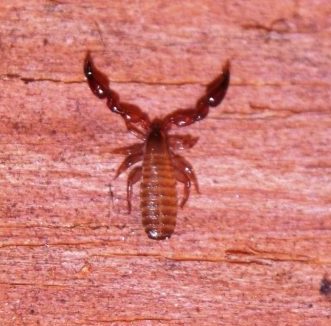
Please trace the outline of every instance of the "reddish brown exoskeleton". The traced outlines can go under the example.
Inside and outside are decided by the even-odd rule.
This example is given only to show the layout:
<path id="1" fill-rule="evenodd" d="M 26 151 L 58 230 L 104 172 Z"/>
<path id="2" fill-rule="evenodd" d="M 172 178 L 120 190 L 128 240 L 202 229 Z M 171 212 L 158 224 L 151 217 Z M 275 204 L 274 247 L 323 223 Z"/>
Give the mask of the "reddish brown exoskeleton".
<path id="1" fill-rule="evenodd" d="M 127 184 L 127 198 L 129 213 L 131 210 L 132 186 L 142 179 L 140 191 L 142 221 L 149 238 L 158 240 L 169 238 L 174 231 L 178 207 L 176 187 L 176 181 L 184 183 L 184 195 L 179 207 L 184 206 L 189 196 L 191 184 L 193 183 L 197 192 L 199 192 L 198 182 L 191 165 L 182 156 L 175 154 L 174 150 L 193 147 L 198 138 L 194 138 L 189 135 L 170 135 L 169 131 L 172 126 L 184 127 L 201 120 L 207 116 L 210 107 L 215 107 L 219 105 L 225 96 L 230 80 L 230 65 L 227 61 L 220 76 L 207 86 L 206 94 L 199 99 L 195 107 L 191 109 L 181 109 L 169 114 L 162 119 L 156 119 L 152 120 L 136 106 L 121 102 L 118 95 L 110 89 L 107 77 L 96 68 L 89 53 L 85 58 L 84 72 L 91 90 L 98 98 L 107 100 L 107 105 L 111 111 L 122 116 L 128 130 L 141 139 L 143 143 L 137 143 L 129 146 L 116 149 L 114 153 L 128 155 L 118 169 L 115 178 L 136 163 L 142 161 L 142 166 L 135 166 L 129 174 Z"/>

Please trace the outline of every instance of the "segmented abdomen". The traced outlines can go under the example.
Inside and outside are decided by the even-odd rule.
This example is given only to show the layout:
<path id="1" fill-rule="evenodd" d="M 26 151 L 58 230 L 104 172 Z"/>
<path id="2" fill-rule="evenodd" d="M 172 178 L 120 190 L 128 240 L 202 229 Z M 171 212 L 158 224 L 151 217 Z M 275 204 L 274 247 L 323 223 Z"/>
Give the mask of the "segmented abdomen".
<path id="1" fill-rule="evenodd" d="M 141 191 L 140 195 L 141 199 L 140 206 L 141 206 L 142 222 L 146 232 L 150 238 L 158 240 L 164 239 L 170 237 L 174 230 L 176 224 L 177 208 L 177 204 L 176 181 L 174 175 L 174 170 L 169 155 L 168 151 L 162 147 L 157 150 L 154 148 L 147 150 L 144 156 L 143 167 L 143 173 L 141 185 Z"/>

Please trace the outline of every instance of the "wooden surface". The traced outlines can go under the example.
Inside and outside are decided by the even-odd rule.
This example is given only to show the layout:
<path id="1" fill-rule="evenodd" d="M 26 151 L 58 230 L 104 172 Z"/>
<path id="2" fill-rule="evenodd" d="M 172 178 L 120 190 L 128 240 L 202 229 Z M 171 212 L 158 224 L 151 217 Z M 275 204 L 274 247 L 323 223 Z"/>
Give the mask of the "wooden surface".
<path id="1" fill-rule="evenodd" d="M 331 325 L 331 297 L 322 285 L 331 273 L 331 6 L 329 0 L 271 1 L 82 1 L 0 1 L 0 147 L 0 325 L 9 325 Z M 126 214 L 125 192 L 126 174 L 114 181 L 114 171 L 124 157 L 110 153 L 113 148 L 135 142 L 133 136 L 127 134 L 123 122 L 91 94 L 83 78 L 82 65 L 87 48 L 92 51 L 96 64 L 110 77 L 111 85 L 125 100 L 139 105 L 153 117 L 194 104 L 208 82 L 217 75 L 226 59 L 232 61 L 232 77 L 230 89 L 222 106 L 212 110 L 207 119 L 191 127 L 179 131 L 201 137 L 198 144 L 184 155 L 194 166 L 200 182 L 201 196 L 193 192 L 187 205 L 178 215 L 176 232 L 170 240 L 158 242 L 147 239 L 140 222 L 138 188 L 136 188 L 132 215 Z"/>

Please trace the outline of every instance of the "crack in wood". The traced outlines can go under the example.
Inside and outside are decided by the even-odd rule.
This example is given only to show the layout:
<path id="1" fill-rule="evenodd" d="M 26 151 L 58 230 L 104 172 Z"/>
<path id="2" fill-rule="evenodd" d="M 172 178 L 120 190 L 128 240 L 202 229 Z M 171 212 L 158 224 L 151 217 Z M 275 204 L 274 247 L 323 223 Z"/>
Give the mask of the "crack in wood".
<path id="1" fill-rule="evenodd" d="M 326 82 L 308 82 L 290 81 L 272 82 L 236 81 L 231 81 L 231 87 L 255 87 L 259 88 L 264 87 L 287 87 L 291 86 L 314 87 L 325 87 L 329 88 L 331 84 Z M 6 80 L 17 79 L 22 81 L 26 84 L 37 82 L 50 82 L 68 84 L 84 84 L 86 83 L 85 79 L 69 80 L 58 79 L 52 78 L 40 78 L 36 77 L 22 76 L 18 74 L 12 73 L 8 73 L 6 74 L 0 75 L 0 80 Z M 117 84 L 126 84 L 130 85 L 133 84 L 151 86 L 186 86 L 195 85 L 203 87 L 207 86 L 207 83 L 203 83 L 192 81 L 159 82 L 147 81 L 136 80 L 130 79 L 132 80 L 109 80 L 110 83 Z"/>
<path id="2" fill-rule="evenodd" d="M 106 319 L 101 320 L 97 319 L 90 319 L 86 320 L 87 322 L 92 323 L 105 323 L 118 322 L 129 323 L 147 321 L 160 321 L 158 322 L 165 321 L 177 321 L 177 319 L 166 318 L 158 317 L 131 317 L 126 318 L 124 317 L 122 318 L 110 319 L 104 320 Z"/>

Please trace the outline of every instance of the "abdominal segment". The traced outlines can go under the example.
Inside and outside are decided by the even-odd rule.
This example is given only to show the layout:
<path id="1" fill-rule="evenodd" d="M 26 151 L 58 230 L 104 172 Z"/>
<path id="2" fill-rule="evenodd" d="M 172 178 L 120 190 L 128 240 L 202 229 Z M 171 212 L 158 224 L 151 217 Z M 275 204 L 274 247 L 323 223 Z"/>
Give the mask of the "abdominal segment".
<path id="1" fill-rule="evenodd" d="M 170 159 L 166 152 L 156 153 L 154 152 L 145 154 L 143 165 L 143 178 L 141 184 L 141 204 L 142 222 L 146 232 L 151 239 L 161 240 L 162 239 L 169 238 L 173 232 L 176 224 L 177 208 L 177 203 L 176 180 L 175 180 L 173 167 Z"/>

